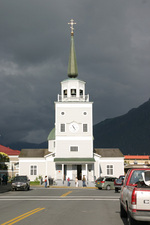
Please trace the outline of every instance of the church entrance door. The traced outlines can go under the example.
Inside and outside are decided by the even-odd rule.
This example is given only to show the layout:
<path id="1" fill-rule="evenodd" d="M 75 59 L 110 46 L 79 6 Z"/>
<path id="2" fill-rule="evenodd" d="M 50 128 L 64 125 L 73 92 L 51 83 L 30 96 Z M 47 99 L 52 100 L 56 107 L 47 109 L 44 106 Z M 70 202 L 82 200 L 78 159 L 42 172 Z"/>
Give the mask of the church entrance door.
<path id="1" fill-rule="evenodd" d="M 78 180 L 82 180 L 82 166 L 81 165 L 77 165 L 77 176 Z"/>

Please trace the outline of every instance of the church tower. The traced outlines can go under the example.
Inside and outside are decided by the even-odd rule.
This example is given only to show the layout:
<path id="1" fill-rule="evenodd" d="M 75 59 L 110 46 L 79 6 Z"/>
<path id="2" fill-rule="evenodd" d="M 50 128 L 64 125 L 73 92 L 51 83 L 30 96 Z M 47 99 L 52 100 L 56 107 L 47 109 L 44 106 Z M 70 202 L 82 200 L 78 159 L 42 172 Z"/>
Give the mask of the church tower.
<path id="1" fill-rule="evenodd" d="M 74 39 L 74 24 L 74 20 L 71 20 L 69 24 L 71 25 L 71 36 L 70 53 L 68 67 L 68 78 L 61 82 L 61 93 L 55 103 L 55 128 L 51 132 L 48 137 L 49 145 L 49 151 L 55 153 L 55 159 L 54 157 L 56 175 L 55 179 L 60 179 L 65 180 L 69 177 L 71 179 L 75 180 L 76 176 L 80 181 L 84 174 L 88 179 L 93 180 L 94 178 L 94 169 L 93 146 L 93 111 L 92 109 L 93 103 L 89 101 L 89 95 L 86 95 L 85 90 L 85 82 L 78 79 L 78 70 L 75 50 Z"/>

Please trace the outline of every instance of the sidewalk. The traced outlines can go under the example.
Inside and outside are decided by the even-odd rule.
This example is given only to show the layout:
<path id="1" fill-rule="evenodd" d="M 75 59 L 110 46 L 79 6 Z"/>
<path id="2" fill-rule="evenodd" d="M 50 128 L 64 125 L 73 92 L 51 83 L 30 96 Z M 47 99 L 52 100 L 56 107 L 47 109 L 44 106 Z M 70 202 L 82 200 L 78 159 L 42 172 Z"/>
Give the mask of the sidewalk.
<path id="1" fill-rule="evenodd" d="M 77 181 L 79 182 L 79 186 L 77 187 L 75 185 L 75 181 L 70 180 L 72 181 L 70 181 L 70 186 L 67 186 L 67 181 L 63 181 L 65 182 L 63 184 L 62 180 L 57 180 L 54 185 L 50 185 L 49 188 L 83 188 L 86 189 L 84 188 L 98 189 L 95 187 L 95 183 L 93 182 L 88 182 L 86 186 L 87 187 L 83 187 L 82 185 L 82 181 Z"/>
<path id="2" fill-rule="evenodd" d="M 2 193 L 7 192 L 11 190 L 11 184 L 9 183 L 6 184 L 8 185 L 0 185 L 0 193 Z"/>
<path id="3" fill-rule="evenodd" d="M 47 187 L 50 188 L 69 188 L 67 189 L 71 188 L 69 189 L 73 188 L 77 189 L 79 188 L 83 189 L 81 188 L 86 189 L 97 189 L 94 184 L 93 182 L 89 182 L 86 187 L 82 187 L 82 181 L 79 181 L 79 187 L 75 187 L 75 183 L 74 181 L 70 181 L 70 186 L 67 186 L 67 181 L 63 181 L 65 182 L 63 184 L 62 181 L 58 180 L 60 181 L 57 180 L 55 185 L 51 185 Z M 6 184 L 8 185 L 0 185 L 0 193 L 4 193 L 10 191 L 11 191 L 11 183 Z M 38 185 L 34 186 L 33 184 L 33 187 L 44 187 L 44 183 L 42 185 Z M 31 187 L 32 189 L 32 184 Z"/>

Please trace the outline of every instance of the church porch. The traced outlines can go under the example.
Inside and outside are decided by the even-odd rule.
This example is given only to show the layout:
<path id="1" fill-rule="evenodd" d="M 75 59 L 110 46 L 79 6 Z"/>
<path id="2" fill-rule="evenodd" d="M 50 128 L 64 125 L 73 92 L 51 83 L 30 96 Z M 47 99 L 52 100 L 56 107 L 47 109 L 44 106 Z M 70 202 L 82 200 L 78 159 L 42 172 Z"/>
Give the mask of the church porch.
<path id="1" fill-rule="evenodd" d="M 70 180 L 71 181 L 75 181 L 76 176 L 80 182 L 81 182 L 84 175 L 86 179 L 86 183 L 87 183 L 91 181 L 94 181 L 94 175 L 95 177 L 94 170 L 94 158 L 83 159 L 75 158 L 67 158 L 65 159 L 55 158 L 54 163 L 55 161 L 55 180 L 58 181 L 62 181 L 63 184 L 68 178 L 69 176 Z"/>

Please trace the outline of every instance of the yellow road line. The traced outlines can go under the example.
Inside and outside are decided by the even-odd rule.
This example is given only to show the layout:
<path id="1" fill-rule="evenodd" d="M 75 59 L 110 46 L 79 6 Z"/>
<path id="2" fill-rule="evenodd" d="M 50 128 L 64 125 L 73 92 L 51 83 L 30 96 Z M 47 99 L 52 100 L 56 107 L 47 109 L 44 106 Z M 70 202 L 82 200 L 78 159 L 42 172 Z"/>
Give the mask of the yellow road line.
<path id="1" fill-rule="evenodd" d="M 32 210 L 17 217 L 15 217 L 15 218 L 8 221 L 0 225 L 7 225 L 5 224 L 11 225 L 29 216 L 42 210 L 46 208 L 37 208 L 33 210 Z"/>
<path id="2" fill-rule="evenodd" d="M 8 221 L 0 225 L 5 225 L 19 218 L 31 213 L 38 210 L 39 209 L 41 208 L 37 208 L 35 209 L 30 211 L 19 216 Z"/>
<path id="3" fill-rule="evenodd" d="M 66 193 L 61 196 L 62 197 L 64 197 L 70 194 L 71 193 L 73 192 L 71 191 L 70 191 Z"/>

